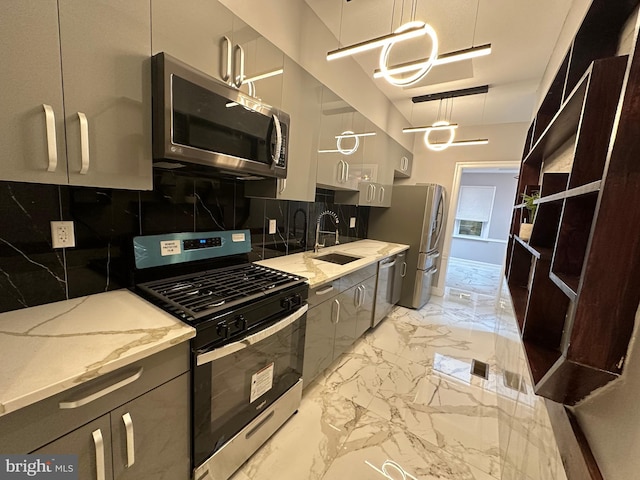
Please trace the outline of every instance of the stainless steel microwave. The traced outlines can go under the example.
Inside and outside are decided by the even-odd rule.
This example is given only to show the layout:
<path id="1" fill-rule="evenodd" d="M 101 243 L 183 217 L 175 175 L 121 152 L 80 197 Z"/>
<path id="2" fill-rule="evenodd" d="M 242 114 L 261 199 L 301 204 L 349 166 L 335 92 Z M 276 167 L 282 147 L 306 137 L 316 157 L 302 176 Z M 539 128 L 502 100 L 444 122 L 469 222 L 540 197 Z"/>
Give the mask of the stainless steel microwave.
<path id="1" fill-rule="evenodd" d="M 269 177 L 286 178 L 288 141 L 290 119 L 287 114 L 237 90 L 187 65 L 163 52 L 152 57 L 153 148 L 154 166 L 162 168 L 182 168 L 203 174 L 214 171 L 248 179 Z"/>

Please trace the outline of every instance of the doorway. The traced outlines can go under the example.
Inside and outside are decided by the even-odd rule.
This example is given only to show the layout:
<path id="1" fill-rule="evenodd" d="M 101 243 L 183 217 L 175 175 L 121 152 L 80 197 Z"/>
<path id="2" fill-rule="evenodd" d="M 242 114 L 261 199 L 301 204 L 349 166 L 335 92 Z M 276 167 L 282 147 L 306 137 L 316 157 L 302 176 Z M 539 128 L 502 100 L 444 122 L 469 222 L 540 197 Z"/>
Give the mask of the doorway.
<path id="1" fill-rule="evenodd" d="M 456 165 L 444 240 L 442 266 L 444 280 L 441 295 L 450 294 L 465 297 L 483 295 L 495 297 L 498 293 L 504 273 L 504 264 L 513 204 L 516 192 L 519 162 L 460 162 Z"/>

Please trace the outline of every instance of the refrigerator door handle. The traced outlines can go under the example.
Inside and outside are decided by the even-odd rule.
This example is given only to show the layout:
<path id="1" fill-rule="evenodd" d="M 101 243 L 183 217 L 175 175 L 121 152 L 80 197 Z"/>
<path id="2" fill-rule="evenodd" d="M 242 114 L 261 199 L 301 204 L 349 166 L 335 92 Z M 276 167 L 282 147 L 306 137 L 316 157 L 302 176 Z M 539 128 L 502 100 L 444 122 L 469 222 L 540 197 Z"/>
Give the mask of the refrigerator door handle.
<path id="1" fill-rule="evenodd" d="M 441 217 L 438 231 L 436 239 L 434 246 L 437 248 L 438 245 L 442 234 L 444 221 L 444 219 L 446 208 L 446 201 L 445 192 L 444 188 L 441 188 L 441 191 L 440 202 L 442 206 L 442 217 Z"/>

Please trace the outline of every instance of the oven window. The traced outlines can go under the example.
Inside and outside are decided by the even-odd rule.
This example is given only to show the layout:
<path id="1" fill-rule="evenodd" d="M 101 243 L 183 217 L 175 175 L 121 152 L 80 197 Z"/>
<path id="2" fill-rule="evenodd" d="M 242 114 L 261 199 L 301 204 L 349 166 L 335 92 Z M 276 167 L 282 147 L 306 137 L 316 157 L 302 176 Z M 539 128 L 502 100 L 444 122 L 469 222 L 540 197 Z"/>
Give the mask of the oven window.
<path id="1" fill-rule="evenodd" d="M 204 365 L 194 367 L 194 461 L 197 466 L 230 439 L 247 424 L 290 388 L 298 382 L 302 375 L 306 315 L 293 324 L 253 345 Z"/>
<path id="2" fill-rule="evenodd" d="M 172 75 L 173 123 L 172 139 L 173 143 L 267 164 L 271 164 L 271 138 L 273 134 L 273 123 L 270 117 L 236 104 L 228 99 L 179 77 Z"/>

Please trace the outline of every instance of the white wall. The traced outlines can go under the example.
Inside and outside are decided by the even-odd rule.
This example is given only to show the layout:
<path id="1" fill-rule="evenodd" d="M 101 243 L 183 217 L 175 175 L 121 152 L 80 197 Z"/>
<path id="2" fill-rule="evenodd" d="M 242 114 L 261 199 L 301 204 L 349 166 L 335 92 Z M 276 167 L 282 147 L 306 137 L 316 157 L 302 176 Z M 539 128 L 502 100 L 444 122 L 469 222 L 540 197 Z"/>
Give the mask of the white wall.
<path id="1" fill-rule="evenodd" d="M 460 186 L 495 186 L 496 188 L 492 213 L 489 227 L 488 238 L 485 240 L 454 237 L 451 244 L 450 257 L 460 258 L 480 262 L 502 265 L 505 255 L 510 223 L 517 184 L 516 173 L 476 173 L 471 170 L 462 173 Z"/>

